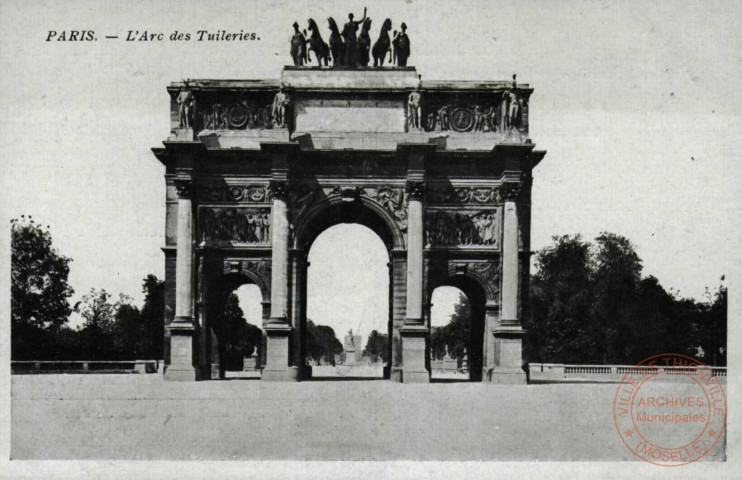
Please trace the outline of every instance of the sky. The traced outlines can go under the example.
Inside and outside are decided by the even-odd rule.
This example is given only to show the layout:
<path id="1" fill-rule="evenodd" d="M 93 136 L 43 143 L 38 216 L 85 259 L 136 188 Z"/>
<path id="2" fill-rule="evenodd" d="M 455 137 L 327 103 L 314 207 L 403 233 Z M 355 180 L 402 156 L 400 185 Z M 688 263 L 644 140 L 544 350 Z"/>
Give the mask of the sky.
<path id="1" fill-rule="evenodd" d="M 530 137 L 547 155 L 534 172 L 532 228 L 532 249 L 548 246 L 553 235 L 581 233 L 588 240 L 607 230 L 630 237 L 643 261 L 644 274 L 657 276 L 663 286 L 697 298 L 741 264 L 737 238 L 740 227 L 739 133 L 742 129 L 742 57 L 740 8 L 731 2 L 697 1 L 506 1 L 429 3 L 410 0 L 403 2 L 374 2 L 368 13 L 374 20 L 373 39 L 384 17 L 407 24 L 413 52 L 409 61 L 426 80 L 507 80 L 514 74 L 536 89 L 530 101 Z M 58 251 L 72 258 L 70 282 L 76 292 L 72 304 L 92 287 L 128 294 L 141 303 L 141 280 L 150 272 L 162 278 L 165 213 L 164 169 L 151 153 L 169 134 L 169 98 L 164 87 L 183 78 L 278 78 L 283 65 L 290 64 L 289 41 L 294 20 L 305 26 L 307 18 L 345 20 L 349 8 L 359 17 L 365 5 L 345 2 L 254 2 L 243 0 L 218 2 L 41 2 L 4 1 L 0 5 L 0 67 L 2 162 L 0 213 L 5 224 L 24 213 L 50 228 Z M 364 334 L 386 322 L 386 255 L 379 239 L 359 226 L 339 226 L 324 232 L 310 251 L 309 317 L 334 327 L 339 337 L 360 323 Z M 260 40 L 245 42 L 170 42 L 166 38 L 176 30 L 193 34 L 198 30 L 255 32 Z M 46 42 L 50 30 L 94 30 L 97 42 Z M 434 297 L 435 324 L 446 318 L 457 293 L 449 290 Z M 163 42 L 125 42 L 128 30 L 164 33 Z M 258 314 L 254 293 L 240 291 L 248 318 Z"/>

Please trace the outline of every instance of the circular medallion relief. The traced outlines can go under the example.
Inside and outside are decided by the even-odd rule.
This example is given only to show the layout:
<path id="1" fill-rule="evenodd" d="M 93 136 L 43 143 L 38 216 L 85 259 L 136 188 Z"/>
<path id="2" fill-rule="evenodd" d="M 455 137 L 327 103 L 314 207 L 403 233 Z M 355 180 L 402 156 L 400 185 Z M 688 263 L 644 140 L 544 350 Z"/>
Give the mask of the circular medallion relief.
<path id="1" fill-rule="evenodd" d="M 239 104 L 230 109 L 227 118 L 230 127 L 235 128 L 243 128 L 247 123 L 249 115 L 249 111 L 243 105 Z"/>
<path id="2" fill-rule="evenodd" d="M 450 126 L 454 131 L 461 132 L 469 131 L 474 125 L 475 119 L 473 113 L 464 107 L 456 107 L 450 114 Z"/>

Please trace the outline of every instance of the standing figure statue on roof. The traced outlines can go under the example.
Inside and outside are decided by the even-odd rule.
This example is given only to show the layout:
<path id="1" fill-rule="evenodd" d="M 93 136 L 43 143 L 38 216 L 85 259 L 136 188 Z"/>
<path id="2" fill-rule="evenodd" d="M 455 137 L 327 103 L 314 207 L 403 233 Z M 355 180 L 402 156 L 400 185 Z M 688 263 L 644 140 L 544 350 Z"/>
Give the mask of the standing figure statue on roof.
<path id="1" fill-rule="evenodd" d="M 193 95 L 189 88 L 188 81 L 184 80 L 184 88 L 179 93 L 176 100 L 178 106 L 179 128 L 190 128 L 191 126 L 192 106 L 194 102 Z"/>
<path id="2" fill-rule="evenodd" d="M 421 85 L 421 81 L 413 92 L 411 92 L 408 99 L 408 122 L 411 128 L 418 129 L 418 130 L 422 129 L 421 116 L 421 102 L 422 98 Z"/>
<path id="3" fill-rule="evenodd" d="M 409 38 L 406 33 L 407 27 L 405 23 L 400 24 L 401 31 L 395 39 L 395 43 L 397 60 L 397 65 L 401 67 L 407 66 L 407 61 L 410 55 L 410 42 Z"/>
<path id="4" fill-rule="evenodd" d="M 364 22 L 366 18 L 366 8 L 364 8 L 363 18 L 359 21 L 353 21 L 354 16 L 351 12 L 349 15 L 349 20 L 344 26 L 342 33 L 345 43 L 345 66 L 357 66 L 358 62 L 357 39 L 357 32 L 360 24 Z"/>
<path id="5" fill-rule="evenodd" d="M 298 23 L 296 22 L 293 23 L 294 33 L 291 39 L 291 48 L 290 52 L 295 66 L 297 67 L 301 66 L 305 63 L 306 55 L 306 40 L 304 35 L 300 32 Z"/>
<path id="6" fill-rule="evenodd" d="M 289 95 L 286 93 L 284 84 L 282 83 L 277 94 L 276 93 L 272 107 L 272 115 L 275 126 L 281 128 L 287 127 L 288 113 L 291 101 Z"/>

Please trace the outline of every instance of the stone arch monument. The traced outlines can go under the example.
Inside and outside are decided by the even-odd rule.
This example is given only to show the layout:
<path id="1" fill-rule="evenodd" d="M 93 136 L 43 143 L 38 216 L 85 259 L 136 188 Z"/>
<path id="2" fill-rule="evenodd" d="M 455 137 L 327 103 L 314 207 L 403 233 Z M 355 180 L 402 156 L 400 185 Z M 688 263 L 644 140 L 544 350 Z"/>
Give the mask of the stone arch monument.
<path id="1" fill-rule="evenodd" d="M 421 81 L 414 67 L 337 69 L 285 67 L 277 80 L 192 80 L 170 84 L 172 135 L 154 153 L 166 168 L 167 208 L 165 247 L 166 283 L 166 379 L 191 381 L 214 378 L 214 352 L 218 352 L 218 309 L 225 292 L 242 283 L 256 283 L 263 295 L 264 362 L 262 380 L 297 381 L 311 377 L 305 353 L 307 253 L 319 233 L 337 223 L 358 222 L 376 232 L 389 250 L 389 331 L 391 362 L 384 376 L 398 382 L 428 382 L 430 377 L 427 344 L 430 332 L 430 294 L 439 285 L 459 286 L 471 299 L 473 312 L 472 380 L 499 383 L 524 383 L 521 318 L 528 304 L 531 172 L 544 156 L 528 138 L 528 103 L 532 88 L 514 81 Z M 189 109 L 182 108 L 183 98 L 188 98 Z"/>

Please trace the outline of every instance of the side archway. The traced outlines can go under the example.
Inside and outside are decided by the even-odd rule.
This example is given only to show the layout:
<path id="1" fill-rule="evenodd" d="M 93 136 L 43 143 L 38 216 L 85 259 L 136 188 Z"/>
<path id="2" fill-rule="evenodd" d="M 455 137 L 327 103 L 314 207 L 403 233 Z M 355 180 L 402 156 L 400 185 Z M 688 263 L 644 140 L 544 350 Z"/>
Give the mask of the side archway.
<path id="1" fill-rule="evenodd" d="M 211 378 L 225 378 L 228 367 L 228 345 L 234 345 L 239 343 L 236 337 L 244 333 L 241 328 L 235 329 L 235 325 L 231 325 L 224 316 L 234 312 L 227 312 L 240 304 L 232 305 L 230 296 L 238 291 L 243 285 L 255 285 L 260 292 L 259 297 L 261 305 L 258 310 L 260 319 L 253 318 L 249 315 L 245 317 L 247 324 L 261 329 L 258 347 L 258 358 L 256 362 L 256 370 L 264 363 L 265 347 L 266 341 L 265 337 L 264 326 L 270 314 L 270 287 L 262 276 L 246 267 L 250 262 L 242 261 L 242 268 L 237 271 L 233 262 L 225 262 L 224 270 L 212 279 L 209 286 L 206 290 L 207 300 L 205 307 L 208 321 L 204 333 L 206 344 L 206 355 L 211 366 Z"/>
<path id="2" fill-rule="evenodd" d="M 426 292 L 428 325 L 432 333 L 431 310 L 433 294 L 438 287 L 455 287 L 467 297 L 470 306 L 469 331 L 469 337 L 467 351 L 467 357 L 469 381 L 476 382 L 482 381 L 484 369 L 489 348 L 488 337 L 486 333 L 486 307 L 494 302 L 497 292 L 486 279 L 474 272 L 457 270 L 452 268 L 445 277 L 441 278 L 437 282 L 432 282 Z"/>

